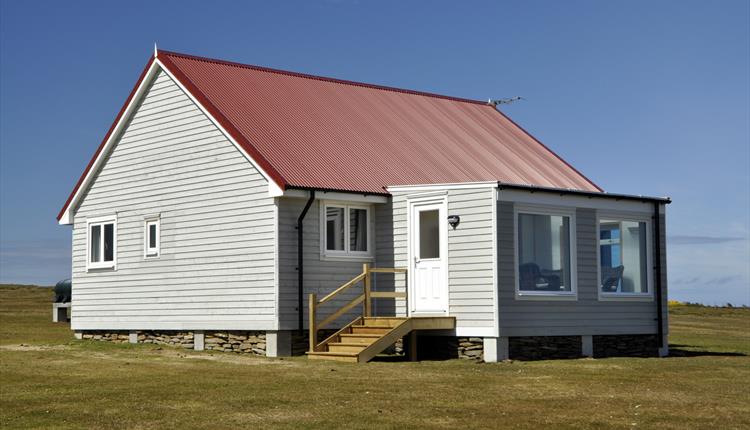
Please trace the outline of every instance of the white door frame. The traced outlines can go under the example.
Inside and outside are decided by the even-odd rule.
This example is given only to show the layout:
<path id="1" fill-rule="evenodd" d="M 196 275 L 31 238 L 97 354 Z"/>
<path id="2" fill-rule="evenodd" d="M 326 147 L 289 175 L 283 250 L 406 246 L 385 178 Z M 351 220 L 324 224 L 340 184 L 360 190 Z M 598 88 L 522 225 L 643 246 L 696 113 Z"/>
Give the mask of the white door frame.
<path id="1" fill-rule="evenodd" d="M 408 278 L 408 306 L 407 311 L 409 316 L 416 315 L 447 315 L 449 310 L 448 258 L 448 235 L 447 210 L 448 212 L 447 192 L 441 192 L 439 193 L 430 193 L 429 195 L 407 196 L 407 233 L 408 251 L 407 262 L 408 270 L 407 274 Z M 442 262 L 442 274 L 441 278 L 443 282 L 444 294 L 442 306 L 442 310 L 437 310 L 429 312 L 422 312 L 416 311 L 416 303 L 414 289 L 416 285 L 415 278 L 415 258 L 414 241 L 416 237 L 414 213 L 415 207 L 426 205 L 439 205 L 440 253 Z"/>

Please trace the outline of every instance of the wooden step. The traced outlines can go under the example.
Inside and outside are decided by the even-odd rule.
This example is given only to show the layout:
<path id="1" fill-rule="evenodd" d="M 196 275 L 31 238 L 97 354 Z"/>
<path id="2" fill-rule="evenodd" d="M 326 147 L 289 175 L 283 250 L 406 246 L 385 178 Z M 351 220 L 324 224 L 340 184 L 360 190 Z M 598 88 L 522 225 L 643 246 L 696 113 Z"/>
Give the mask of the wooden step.
<path id="1" fill-rule="evenodd" d="M 336 352 L 307 352 L 308 359 L 321 360 L 329 360 L 347 362 L 358 363 L 358 353 Z"/>
<path id="2" fill-rule="evenodd" d="M 391 328 L 395 327 L 404 322 L 407 318 L 382 317 L 365 317 L 363 325 L 369 327 L 387 327 Z"/>
<path id="3" fill-rule="evenodd" d="M 339 352 L 354 353 L 358 353 L 368 346 L 368 344 L 351 343 L 339 342 L 334 342 L 327 345 L 329 352 Z"/>
<path id="4" fill-rule="evenodd" d="M 339 335 L 340 337 L 340 342 L 345 343 L 354 343 L 364 345 L 368 345 L 372 343 L 381 337 L 379 334 L 359 334 L 343 333 Z"/>
<path id="5" fill-rule="evenodd" d="M 352 334 L 371 334 L 384 335 L 392 329 L 389 327 L 377 327 L 363 326 L 355 325 L 351 326 Z"/>

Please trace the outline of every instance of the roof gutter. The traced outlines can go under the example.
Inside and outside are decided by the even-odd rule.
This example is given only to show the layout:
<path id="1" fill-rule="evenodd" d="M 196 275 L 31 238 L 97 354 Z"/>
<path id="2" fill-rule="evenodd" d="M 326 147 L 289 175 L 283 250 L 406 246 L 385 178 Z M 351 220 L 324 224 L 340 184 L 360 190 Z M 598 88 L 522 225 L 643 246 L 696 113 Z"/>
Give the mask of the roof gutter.
<path id="1" fill-rule="evenodd" d="M 378 196 L 389 197 L 391 194 L 387 192 L 377 193 L 373 192 L 357 191 L 338 189 L 302 186 L 286 185 L 285 189 L 290 190 L 312 191 L 316 191 L 324 193 L 341 193 L 356 194 L 366 196 Z"/>
<path id="2" fill-rule="evenodd" d="M 527 185 L 511 184 L 503 183 L 498 181 L 496 186 L 500 189 L 518 190 L 527 191 L 533 193 L 537 192 L 561 195 L 572 195 L 591 198 L 600 198 L 614 200 L 624 200 L 665 204 L 670 204 L 672 200 L 668 197 L 657 197 L 634 195 L 601 192 L 587 191 L 560 188 L 546 187 Z"/>

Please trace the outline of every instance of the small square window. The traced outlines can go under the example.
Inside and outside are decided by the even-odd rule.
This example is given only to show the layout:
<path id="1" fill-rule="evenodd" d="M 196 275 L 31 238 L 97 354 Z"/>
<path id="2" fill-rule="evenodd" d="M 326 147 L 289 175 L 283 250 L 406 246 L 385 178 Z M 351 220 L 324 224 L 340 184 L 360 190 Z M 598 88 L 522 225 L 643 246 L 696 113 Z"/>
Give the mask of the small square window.
<path id="1" fill-rule="evenodd" d="M 145 257 L 155 257 L 159 256 L 160 240 L 159 236 L 160 232 L 160 223 L 159 219 L 152 219 L 146 221 L 145 226 Z"/>
<path id="2" fill-rule="evenodd" d="M 87 263 L 87 267 L 91 269 L 112 268 L 115 266 L 116 252 L 116 219 L 108 219 L 106 220 L 96 220 L 88 222 L 87 233 L 88 258 Z"/>
<path id="3" fill-rule="evenodd" d="M 365 206 L 329 203 L 321 203 L 321 210 L 321 256 L 332 257 L 352 258 L 371 257 L 370 207 Z"/>

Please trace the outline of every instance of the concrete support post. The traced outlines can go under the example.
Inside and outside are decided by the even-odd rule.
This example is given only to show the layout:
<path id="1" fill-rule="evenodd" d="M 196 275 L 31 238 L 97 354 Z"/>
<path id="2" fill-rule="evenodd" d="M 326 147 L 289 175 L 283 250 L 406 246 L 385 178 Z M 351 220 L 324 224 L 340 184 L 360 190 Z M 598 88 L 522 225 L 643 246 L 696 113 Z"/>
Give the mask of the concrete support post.
<path id="1" fill-rule="evenodd" d="M 593 335 L 581 335 L 581 341 L 582 349 L 581 354 L 585 357 L 593 357 Z"/>
<path id="2" fill-rule="evenodd" d="M 266 332 L 266 357 L 288 357 L 292 355 L 292 332 L 288 330 L 283 330 L 281 331 L 270 331 Z"/>
<path id="3" fill-rule="evenodd" d="M 665 357 L 669 355 L 669 353 L 668 334 L 664 332 L 663 337 L 663 345 L 660 349 L 659 347 L 658 353 L 659 357 Z"/>
<path id="4" fill-rule="evenodd" d="M 205 335 L 203 331 L 194 331 L 193 336 L 194 346 L 194 350 L 199 351 L 203 351 L 205 348 Z"/>
<path id="5" fill-rule="evenodd" d="M 483 340 L 483 344 L 484 362 L 496 362 L 509 359 L 509 346 L 508 337 L 502 336 L 504 337 L 485 337 Z"/>
<path id="6" fill-rule="evenodd" d="M 138 340 L 138 335 L 137 331 L 131 330 L 133 331 L 129 331 L 129 335 L 128 337 L 129 343 L 133 344 L 137 344 Z"/>
<path id="7" fill-rule="evenodd" d="M 83 338 L 83 332 L 79 331 L 75 331 L 74 334 L 75 339 L 82 340 Z"/>

